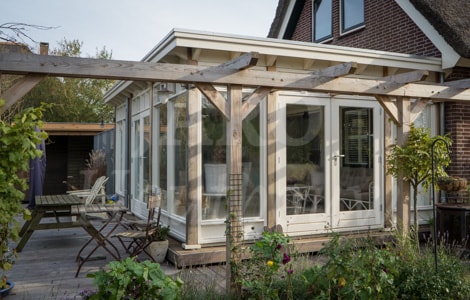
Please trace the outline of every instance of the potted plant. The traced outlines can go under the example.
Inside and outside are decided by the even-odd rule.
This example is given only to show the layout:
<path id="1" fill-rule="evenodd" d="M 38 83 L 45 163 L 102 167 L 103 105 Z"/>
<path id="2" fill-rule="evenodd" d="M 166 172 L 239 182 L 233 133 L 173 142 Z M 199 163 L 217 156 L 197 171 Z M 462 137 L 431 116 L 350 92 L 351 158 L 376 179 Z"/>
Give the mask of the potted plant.
<path id="1" fill-rule="evenodd" d="M 425 128 L 416 128 L 413 124 L 410 128 L 409 135 L 405 145 L 401 146 L 396 144 L 392 145 L 390 153 L 387 158 L 387 173 L 398 179 L 402 179 L 409 182 L 413 190 L 414 212 L 414 221 L 416 232 L 418 231 L 418 212 L 417 207 L 419 188 L 420 184 L 425 192 L 432 183 L 432 154 L 431 152 L 433 143 L 438 139 L 444 140 L 447 145 L 451 146 L 452 142 L 450 138 L 446 136 L 437 136 L 431 137 L 429 129 Z M 434 156 L 435 174 L 436 178 L 444 176 L 447 176 L 445 169 L 451 162 L 447 149 L 444 143 L 435 143 L 434 152 Z"/>
<path id="2" fill-rule="evenodd" d="M 170 226 L 163 226 L 159 225 L 156 230 L 151 236 L 151 242 L 148 247 L 146 251 L 150 253 L 156 263 L 161 263 L 165 260 L 169 245 L 168 235 L 170 230 Z"/>
<path id="3" fill-rule="evenodd" d="M 465 178 L 449 176 L 440 176 L 442 177 L 438 177 L 436 181 L 439 188 L 440 189 L 447 192 L 454 192 L 466 189 L 467 185 L 467 181 Z"/>
<path id="4" fill-rule="evenodd" d="M 42 126 L 41 118 L 45 105 L 38 108 L 27 108 L 15 116 L 13 122 L 9 122 L 4 120 L 0 120 L 0 210 L 0 268 L 3 272 L 1 276 L 0 285 L 0 290 L 3 296 L 9 293 L 14 284 L 13 282 L 7 279 L 6 272 L 12 267 L 12 263 L 17 255 L 16 251 L 10 246 L 10 241 L 17 241 L 19 237 L 19 222 L 16 217 L 22 214 L 24 219 L 28 219 L 32 216 L 29 210 L 22 207 L 21 202 L 25 196 L 24 192 L 28 189 L 26 179 L 19 174 L 28 170 L 30 160 L 41 156 L 42 152 L 35 146 L 40 144 L 47 136 L 47 134 L 36 129 Z M 5 102 L 0 99 L 0 107 Z"/>
<path id="5" fill-rule="evenodd" d="M 110 262 L 104 269 L 92 274 L 87 274 L 87 277 L 93 278 L 93 283 L 98 287 L 98 291 L 87 298 L 90 299 L 108 299 L 112 300 L 125 299 L 146 299 L 181 299 L 181 292 L 182 280 L 178 278 L 174 279 L 164 273 L 159 264 L 153 263 L 148 260 L 141 262 L 137 262 L 135 257 L 133 258 L 129 257 L 123 260 Z"/>

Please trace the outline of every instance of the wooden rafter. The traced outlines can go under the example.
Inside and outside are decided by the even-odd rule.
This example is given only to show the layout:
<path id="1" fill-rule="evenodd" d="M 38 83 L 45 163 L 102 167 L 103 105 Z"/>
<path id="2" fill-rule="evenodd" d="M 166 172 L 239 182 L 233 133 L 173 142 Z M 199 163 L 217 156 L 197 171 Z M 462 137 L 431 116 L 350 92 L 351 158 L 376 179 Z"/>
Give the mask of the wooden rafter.
<path id="1" fill-rule="evenodd" d="M 412 104 L 410 110 L 411 108 L 410 115 L 410 122 L 413 123 L 416 121 L 416 120 L 421 114 L 426 106 L 428 105 L 429 101 L 430 100 L 420 99 L 416 99 Z"/>
<path id="2" fill-rule="evenodd" d="M 5 100 L 5 105 L 0 107 L 0 114 L 5 111 L 21 98 L 26 95 L 26 94 L 46 77 L 43 75 L 26 75 L 18 80 L 17 82 L 4 93 L 0 97 Z"/>
<path id="3" fill-rule="evenodd" d="M 267 95 L 272 89 L 267 87 L 258 87 L 243 104 L 241 112 L 242 112 L 242 120 L 244 120 L 253 110 Z"/>
<path id="4" fill-rule="evenodd" d="M 413 71 L 411 72 L 403 73 L 384 77 L 382 78 L 383 82 L 379 88 L 389 89 L 393 87 L 402 87 L 407 84 L 411 82 L 415 82 L 419 81 L 424 80 L 428 73 L 427 71 Z M 402 125 L 400 122 L 400 111 L 397 106 L 396 97 L 392 97 L 383 95 L 375 95 L 375 97 L 379 103 L 380 103 L 384 110 L 394 123 L 398 125 Z M 410 114 L 412 122 L 419 116 L 425 106 L 427 102 L 419 99 L 414 102 L 415 103 Z"/>
<path id="5" fill-rule="evenodd" d="M 325 68 L 312 73 L 312 75 L 320 77 L 334 78 L 343 76 L 354 73 L 357 67 L 357 64 L 352 62 L 346 62 L 348 63 L 344 63 Z"/>
<path id="6" fill-rule="evenodd" d="M 229 61 L 217 66 L 216 68 L 228 69 L 231 70 L 243 70 L 252 67 L 256 65 L 258 61 L 259 54 L 255 52 L 250 52 L 239 56 Z"/>
<path id="7" fill-rule="evenodd" d="M 466 78 L 468 79 L 454 80 L 456 81 L 450 81 L 442 83 L 443 86 L 458 88 L 461 88 L 466 89 L 470 88 L 470 79 Z"/>
<path id="8" fill-rule="evenodd" d="M 413 71 L 394 75 L 383 77 L 382 80 L 386 82 L 384 83 L 391 84 L 405 84 L 413 82 L 416 82 L 424 80 L 429 75 L 429 71 L 419 70 L 417 71 Z"/>
<path id="9" fill-rule="evenodd" d="M 394 123 L 398 125 L 400 124 L 399 117 L 399 111 L 394 98 L 388 96 L 380 95 L 376 95 L 375 97 L 376 99 L 382 107 L 388 116 Z"/>
<path id="10" fill-rule="evenodd" d="M 225 98 L 224 97 L 212 84 L 208 83 L 196 83 L 195 85 L 208 99 L 223 116 L 228 120 L 230 119 L 230 111 Z"/>
<path id="11" fill-rule="evenodd" d="M 222 113 L 226 120 L 230 120 L 230 107 L 224 97 L 212 84 L 208 83 L 195 83 L 195 85 L 209 100 L 215 106 L 218 111 Z M 213 68 L 220 69 L 225 69 L 238 71 L 243 70 L 256 65 L 258 60 L 258 53 L 250 52 L 251 53 L 246 53 Z"/>
<path id="12" fill-rule="evenodd" d="M 125 61 L 53 56 L 44 56 L 32 54 L 1 53 L 0 58 L 0 72 L 7 74 L 35 74 L 62 77 L 112 79 L 139 81 L 155 81 L 187 83 L 238 84 L 246 86 L 264 86 L 276 89 L 291 90 L 300 90 L 320 92 L 328 92 L 340 94 L 348 94 L 399 96 L 405 96 L 413 98 L 426 98 L 434 100 L 457 100 L 470 101 L 470 90 L 456 88 L 439 85 L 412 83 L 401 85 L 397 83 L 393 84 L 382 79 L 364 79 L 348 77 L 341 77 L 330 80 L 317 75 L 292 73 L 276 71 L 272 72 L 259 70 L 247 69 L 240 71 L 232 69 L 175 64 Z"/>

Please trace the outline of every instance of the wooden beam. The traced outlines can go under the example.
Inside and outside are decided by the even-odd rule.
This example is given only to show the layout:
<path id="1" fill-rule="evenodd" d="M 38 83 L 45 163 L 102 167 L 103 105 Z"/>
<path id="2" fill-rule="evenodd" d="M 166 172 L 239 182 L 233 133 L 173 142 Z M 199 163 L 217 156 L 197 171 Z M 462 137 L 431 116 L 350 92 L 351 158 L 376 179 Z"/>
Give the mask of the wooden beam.
<path id="1" fill-rule="evenodd" d="M 396 125 L 400 125 L 400 113 L 397 106 L 395 101 L 388 96 L 378 95 L 375 96 L 376 99 L 382 107 L 387 115 Z"/>
<path id="2" fill-rule="evenodd" d="M 271 88 L 263 87 L 258 87 L 243 104 L 242 107 L 241 114 L 242 112 L 242 120 L 244 120 L 253 110 L 267 95 L 271 90 Z"/>
<path id="3" fill-rule="evenodd" d="M 26 95 L 26 94 L 46 77 L 43 75 L 26 75 L 18 80 L 16 83 L 0 96 L 0 98 L 5 99 L 5 105 L 0 107 L 0 114 L 4 112 L 20 99 Z"/>
<path id="4" fill-rule="evenodd" d="M 312 73 L 312 75 L 315 75 L 321 77 L 329 77 L 333 78 L 343 76 L 354 73 L 358 64 L 351 62 L 346 62 L 348 63 L 344 63 L 329 67 L 320 70 Z"/>
<path id="5" fill-rule="evenodd" d="M 275 65 L 277 60 L 278 56 L 272 55 L 266 55 L 266 61 L 265 63 L 267 67 L 270 67 Z"/>
<path id="6" fill-rule="evenodd" d="M 387 83 L 384 84 L 406 84 L 406 83 L 422 81 L 429 75 L 429 71 L 419 70 L 417 71 L 413 71 L 384 77 L 381 79 Z"/>
<path id="7" fill-rule="evenodd" d="M 195 85 L 208 99 L 215 107 L 225 118 L 226 120 L 230 120 L 230 110 L 229 112 L 230 107 L 227 104 L 227 102 L 223 95 L 211 84 L 209 83 L 196 83 Z"/>
<path id="8" fill-rule="evenodd" d="M 413 123 L 416 121 L 416 120 L 421 114 L 426 106 L 428 105 L 429 101 L 429 100 L 420 99 L 416 99 L 416 101 L 411 105 L 410 118 L 410 122 Z"/>
<path id="9" fill-rule="evenodd" d="M 457 80 L 453 81 L 450 81 L 442 83 L 443 86 L 458 88 L 461 88 L 466 89 L 470 88 L 470 79 L 468 78 L 466 79 Z"/>
<path id="10" fill-rule="evenodd" d="M 241 71 L 234 69 L 194 66 L 192 65 L 126 61 L 54 56 L 44 56 L 32 54 L 0 53 L 0 72 L 7 74 L 36 74 L 63 77 L 107 79 L 143 81 L 162 81 L 184 83 L 238 84 L 246 86 L 264 86 L 276 89 L 291 90 L 299 90 L 319 92 L 328 92 L 340 94 L 383 95 L 399 97 L 404 96 L 414 98 L 426 98 L 434 100 L 465 101 L 470 101 L 470 90 L 429 84 L 410 83 L 405 85 L 388 85 L 381 79 L 366 79 L 346 77 L 334 78 L 323 78 L 317 75 L 293 73 L 289 72 L 271 72 L 260 70 L 245 70 Z"/>
<path id="11" fill-rule="evenodd" d="M 217 68 L 228 69 L 239 70 L 243 70 L 251 67 L 256 66 L 257 62 L 258 62 L 259 54 L 256 52 L 249 52 L 251 53 L 246 53 L 230 61 L 229 61 L 217 66 Z"/>
<path id="12" fill-rule="evenodd" d="M 405 234 L 409 232 L 410 222 L 410 185 L 409 181 L 403 180 L 404 174 L 400 174 L 397 179 L 397 223 L 399 231 Z M 406 97 L 397 97 L 397 105 L 398 109 L 402 112 L 400 116 L 399 123 L 402 126 L 397 126 L 397 145 L 404 146 L 407 141 L 409 133 L 411 123 L 410 122 L 410 99 Z"/>
<path id="13" fill-rule="evenodd" d="M 200 163 L 201 157 L 199 149 L 200 141 L 199 115 L 202 108 L 200 93 L 195 87 L 188 90 L 187 107 L 187 118 L 188 126 L 187 133 L 188 137 L 187 141 L 188 153 L 188 165 L 186 187 L 187 200 L 186 201 L 186 242 L 183 246 L 184 249 L 191 249 L 200 248 L 198 233 L 198 213 L 200 209 L 200 205 L 198 205 L 198 199 L 200 184 L 198 174 L 202 174 Z"/>

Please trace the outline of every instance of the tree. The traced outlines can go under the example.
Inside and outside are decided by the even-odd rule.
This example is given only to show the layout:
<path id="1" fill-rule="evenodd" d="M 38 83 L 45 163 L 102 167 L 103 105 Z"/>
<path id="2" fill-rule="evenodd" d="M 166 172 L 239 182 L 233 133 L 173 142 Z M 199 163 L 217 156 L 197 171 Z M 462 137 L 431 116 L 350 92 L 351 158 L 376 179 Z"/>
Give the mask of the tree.
<path id="1" fill-rule="evenodd" d="M 109 80 L 89 79 L 67 78 L 57 78 L 49 77 L 45 79 L 29 92 L 24 99 L 24 107 L 38 107 L 42 102 L 55 104 L 50 109 L 44 112 L 44 121 L 49 122 L 112 122 L 114 113 L 113 108 L 105 103 L 103 98 L 104 94 L 112 85 L 115 81 Z M 51 52 L 52 55 L 75 57 L 81 56 L 81 50 L 83 43 L 76 40 L 68 41 L 65 39 L 59 42 L 59 47 Z M 101 50 L 97 51 L 96 58 L 111 59 L 112 53 L 107 51 L 104 46 Z"/>
<path id="2" fill-rule="evenodd" d="M 437 136 L 431 137 L 429 128 L 416 128 L 412 124 L 406 144 L 402 146 L 396 144 L 392 145 L 390 153 L 387 159 L 387 173 L 400 180 L 401 179 L 408 181 L 413 189 L 414 213 L 414 221 L 416 232 L 418 225 L 418 216 L 417 205 L 419 189 L 420 184 L 426 192 L 432 184 L 432 146 L 435 140 L 439 139 L 443 139 L 450 148 L 452 143 L 451 139 L 446 136 Z M 445 168 L 450 164 L 451 160 L 445 144 L 443 143 L 436 143 L 434 146 L 434 172 L 435 178 L 442 176 L 446 176 Z"/>

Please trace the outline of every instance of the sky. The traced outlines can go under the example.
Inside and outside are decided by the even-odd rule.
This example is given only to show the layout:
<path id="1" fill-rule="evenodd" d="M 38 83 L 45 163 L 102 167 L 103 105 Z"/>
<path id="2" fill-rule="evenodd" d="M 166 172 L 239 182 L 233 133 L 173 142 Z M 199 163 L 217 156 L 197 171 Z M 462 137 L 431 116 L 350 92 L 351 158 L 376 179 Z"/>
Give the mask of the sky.
<path id="1" fill-rule="evenodd" d="M 50 49 L 57 48 L 57 42 L 64 40 L 78 40 L 83 43 L 82 48 L 82 57 L 95 56 L 97 51 L 105 47 L 107 51 L 112 52 L 112 58 L 122 60 L 140 60 L 174 28 L 185 29 L 258 37 L 266 37 L 274 17 L 278 0 L 166 0 L 59 0 L 0 0 L 0 25 L 9 22 L 55 27 L 47 30 L 30 29 L 24 32 L 38 43 L 36 44 L 28 40 L 25 41 L 34 48 L 38 49 L 39 42 L 48 42 Z"/>

